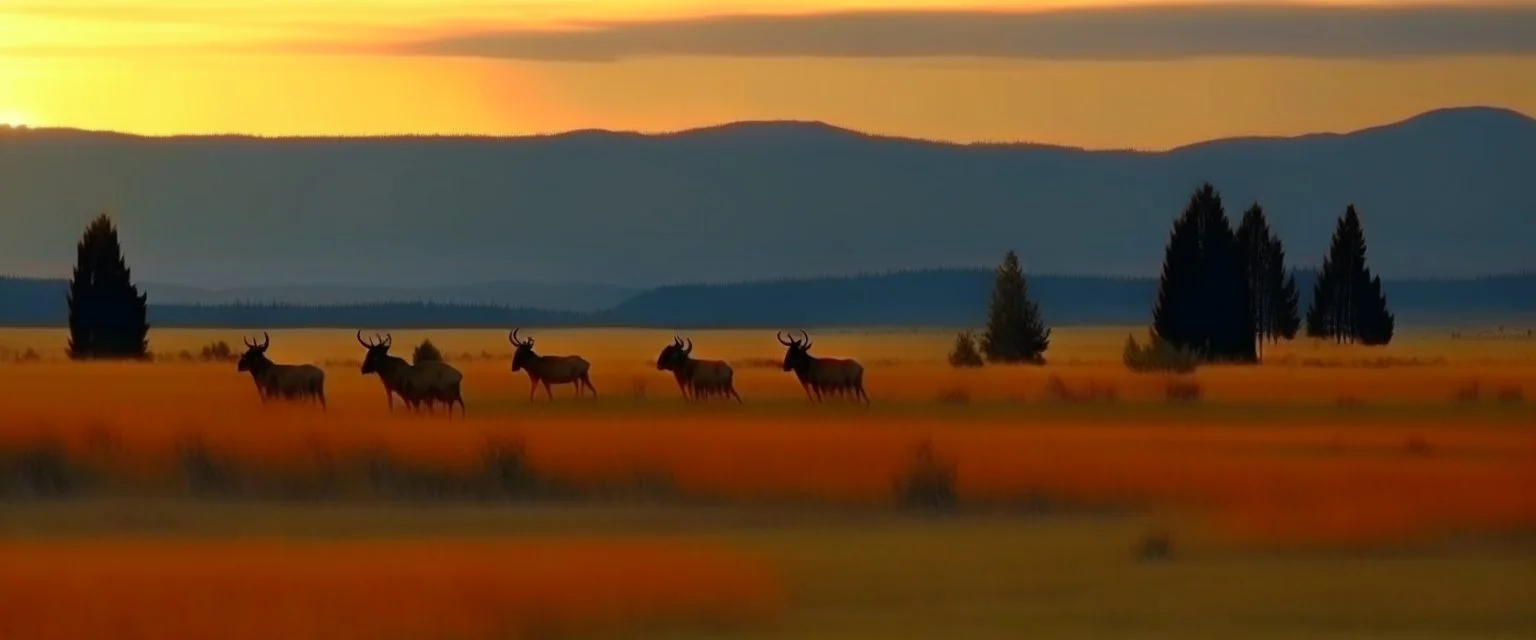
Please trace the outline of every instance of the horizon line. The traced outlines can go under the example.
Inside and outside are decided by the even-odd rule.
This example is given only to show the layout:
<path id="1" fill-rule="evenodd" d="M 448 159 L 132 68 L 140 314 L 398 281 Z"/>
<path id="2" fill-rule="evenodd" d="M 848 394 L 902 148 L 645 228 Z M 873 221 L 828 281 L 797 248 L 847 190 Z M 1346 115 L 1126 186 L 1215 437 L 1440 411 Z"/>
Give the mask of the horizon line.
<path id="1" fill-rule="evenodd" d="M 434 141 L 517 141 L 572 137 L 583 135 L 607 135 L 616 137 L 669 138 L 742 127 L 785 126 L 815 127 L 851 134 L 873 140 L 891 140 L 961 147 L 1029 147 L 1096 152 L 1168 153 L 1212 143 L 1236 141 L 1290 140 L 1322 136 L 1345 136 L 1402 125 L 1427 117 L 1450 112 L 1489 111 L 1511 114 L 1536 123 L 1536 116 L 1515 108 L 1488 104 L 1461 104 L 1430 109 L 1399 119 L 1347 130 L 1321 130 L 1289 135 L 1252 134 L 1203 139 L 1156 149 L 1127 147 L 1098 147 L 1020 140 L 984 140 L 964 141 L 868 131 L 840 125 L 824 120 L 808 120 L 791 118 L 735 120 L 667 130 L 612 129 L 596 127 L 518 134 L 441 133 L 267 135 L 254 133 L 192 133 L 148 134 L 114 130 L 61 126 L 0 125 L 0 136 L 60 133 L 171 141 L 234 140 L 280 142 L 334 141 L 374 141 L 408 139 L 422 139 Z"/>

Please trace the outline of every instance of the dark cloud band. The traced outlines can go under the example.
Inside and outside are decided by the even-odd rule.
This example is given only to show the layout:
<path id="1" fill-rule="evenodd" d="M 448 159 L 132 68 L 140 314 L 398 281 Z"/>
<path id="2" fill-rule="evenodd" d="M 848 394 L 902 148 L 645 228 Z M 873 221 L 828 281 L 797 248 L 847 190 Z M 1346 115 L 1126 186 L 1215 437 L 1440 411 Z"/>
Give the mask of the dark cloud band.
<path id="1" fill-rule="evenodd" d="M 972 57 L 1055 60 L 1147 60 L 1233 56 L 1332 58 L 1389 58 L 1431 56 L 1536 54 L 1536 3 L 1477 4 L 1469 3 L 1379 8 L 1284 5 L 1223 5 L 1073 10 L 1043 12 L 917 11 L 856 12 L 797 16 L 727 16 L 662 22 L 589 24 L 572 31 L 517 30 L 459 34 L 395 47 L 398 53 L 506 58 L 528 60 L 597 62 L 651 56 L 778 57 Z"/>

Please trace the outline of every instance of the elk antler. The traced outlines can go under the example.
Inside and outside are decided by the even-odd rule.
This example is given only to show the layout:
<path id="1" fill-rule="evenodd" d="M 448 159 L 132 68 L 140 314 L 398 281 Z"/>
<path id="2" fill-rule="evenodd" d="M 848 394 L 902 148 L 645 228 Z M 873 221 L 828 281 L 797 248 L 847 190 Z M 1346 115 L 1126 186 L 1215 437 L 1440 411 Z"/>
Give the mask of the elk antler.
<path id="1" fill-rule="evenodd" d="M 693 347 L 691 340 L 691 338 L 688 338 L 686 347 L 683 351 L 684 354 L 691 354 Z"/>
<path id="2" fill-rule="evenodd" d="M 802 328 L 801 332 L 803 337 L 802 342 L 802 350 L 808 350 L 812 347 L 812 342 L 807 333 Z"/>
<path id="3" fill-rule="evenodd" d="M 388 349 L 392 344 L 392 334 L 386 333 L 381 345 Z"/>
<path id="4" fill-rule="evenodd" d="M 356 338 L 359 344 L 369 349 L 373 348 L 375 345 L 370 344 L 361 336 L 361 332 L 359 328 L 356 334 Z"/>
<path id="5" fill-rule="evenodd" d="M 518 336 L 519 328 L 515 328 L 509 335 L 509 341 L 514 345 L 520 347 L 531 347 L 534 341 L 533 338 L 524 339 L 520 340 Z"/>
<path id="6" fill-rule="evenodd" d="M 794 346 L 794 341 L 792 338 L 787 342 L 784 336 L 782 330 L 776 332 L 776 337 L 779 342 L 783 345 L 788 346 Z"/>
<path id="7" fill-rule="evenodd" d="M 264 352 L 270 345 L 270 338 L 268 334 L 264 330 L 263 335 L 263 341 L 259 348 Z"/>

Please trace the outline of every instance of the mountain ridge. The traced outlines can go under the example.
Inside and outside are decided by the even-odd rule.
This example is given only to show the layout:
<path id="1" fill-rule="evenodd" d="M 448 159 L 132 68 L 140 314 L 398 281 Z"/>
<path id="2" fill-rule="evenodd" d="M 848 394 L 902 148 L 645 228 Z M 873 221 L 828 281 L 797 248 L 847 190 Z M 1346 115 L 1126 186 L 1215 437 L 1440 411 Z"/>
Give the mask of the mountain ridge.
<path id="1" fill-rule="evenodd" d="M 1459 276 L 1536 269 L 1536 214 L 1525 168 L 1536 165 L 1536 120 L 1508 109 L 1455 107 L 1349 133 L 1221 140 L 1165 151 L 1110 151 L 1023 144 L 952 143 L 873 135 L 818 123 L 741 124 L 658 134 L 577 133 L 538 137 L 243 138 L 0 134 L 0 273 L 64 275 L 82 224 L 104 208 L 116 217 L 130 264 L 143 280 L 211 287 L 244 287 L 317 278 L 382 286 L 436 286 L 463 281 L 602 282 L 638 289 L 691 280 L 723 282 L 856 271 L 880 272 L 938 264 L 984 266 L 1014 248 L 1033 272 L 1133 275 L 1156 270 L 1170 224 L 1196 186 L 1208 180 L 1221 190 L 1233 221 L 1250 202 L 1262 202 L 1298 267 L 1320 261 L 1337 216 L 1352 202 L 1364 215 L 1374 270 L 1394 277 Z"/>

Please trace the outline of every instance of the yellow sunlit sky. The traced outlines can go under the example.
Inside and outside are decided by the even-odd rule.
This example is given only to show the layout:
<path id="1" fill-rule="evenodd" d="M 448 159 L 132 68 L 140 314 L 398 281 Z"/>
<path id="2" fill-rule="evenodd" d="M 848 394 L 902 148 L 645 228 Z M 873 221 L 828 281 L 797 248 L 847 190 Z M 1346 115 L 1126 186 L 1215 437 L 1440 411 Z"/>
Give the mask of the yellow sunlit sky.
<path id="1" fill-rule="evenodd" d="M 1334 1 L 1282 2 L 1102 0 L 1010 2 L 911 0 L 0 0 L 0 124 L 81 127 L 147 134 L 248 133 L 264 135 L 525 134 L 588 128 L 665 131 L 750 119 L 820 120 L 865 131 L 951 140 L 1023 140 L 1100 148 L 1164 148 L 1216 137 L 1342 131 L 1391 122 L 1436 108 L 1478 104 L 1535 113 L 1536 77 L 1536 2 Z"/>

